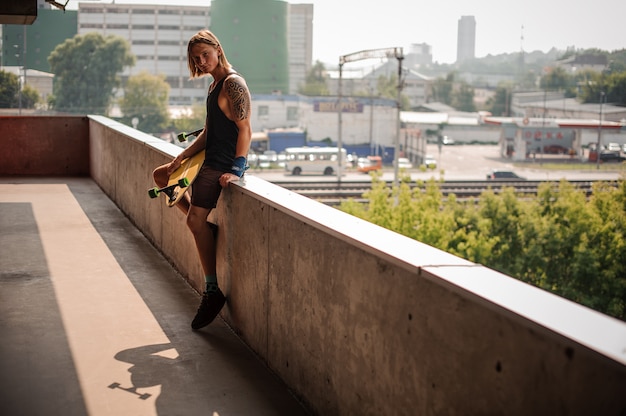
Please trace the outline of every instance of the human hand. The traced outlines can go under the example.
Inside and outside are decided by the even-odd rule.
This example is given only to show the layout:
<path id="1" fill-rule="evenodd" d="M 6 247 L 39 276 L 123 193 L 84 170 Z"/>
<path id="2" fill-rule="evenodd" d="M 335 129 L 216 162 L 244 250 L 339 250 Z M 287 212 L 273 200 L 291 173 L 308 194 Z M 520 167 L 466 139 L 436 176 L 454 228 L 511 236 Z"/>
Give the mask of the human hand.
<path id="1" fill-rule="evenodd" d="M 169 164 L 167 167 L 167 173 L 169 177 L 174 171 L 180 167 L 183 159 L 182 154 L 181 152 L 180 154 L 173 159 Z"/>
<path id="2" fill-rule="evenodd" d="M 223 189 L 224 188 L 228 187 L 230 183 L 231 182 L 238 181 L 240 178 L 238 176 L 231 173 L 225 173 L 219 177 L 219 182 Z"/>

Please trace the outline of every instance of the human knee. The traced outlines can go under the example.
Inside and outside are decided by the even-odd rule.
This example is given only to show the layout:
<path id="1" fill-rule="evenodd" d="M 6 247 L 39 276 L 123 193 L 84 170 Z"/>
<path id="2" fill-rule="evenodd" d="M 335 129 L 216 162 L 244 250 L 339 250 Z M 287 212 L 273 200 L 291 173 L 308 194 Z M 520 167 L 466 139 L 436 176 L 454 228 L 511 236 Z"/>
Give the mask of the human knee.
<path id="1" fill-rule="evenodd" d="M 166 186 L 169 178 L 168 179 L 167 170 L 167 165 L 163 165 L 156 168 L 153 172 L 153 179 L 155 183 L 156 184 L 160 187 L 162 187 Z"/>
<path id="2" fill-rule="evenodd" d="M 198 216 L 190 213 L 187 217 L 186 222 L 187 225 L 190 230 L 193 234 L 198 234 L 204 231 L 204 229 L 206 226 L 206 220 L 203 220 Z"/>

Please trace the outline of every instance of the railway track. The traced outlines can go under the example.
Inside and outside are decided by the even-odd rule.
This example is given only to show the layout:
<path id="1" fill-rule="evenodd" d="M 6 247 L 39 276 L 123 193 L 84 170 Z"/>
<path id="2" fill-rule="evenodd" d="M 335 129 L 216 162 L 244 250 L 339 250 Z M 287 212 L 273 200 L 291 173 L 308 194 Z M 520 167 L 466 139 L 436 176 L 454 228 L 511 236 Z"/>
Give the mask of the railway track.
<path id="1" fill-rule="evenodd" d="M 274 182 L 274 183 L 291 191 L 319 201 L 328 205 L 339 205 L 342 200 L 351 199 L 360 202 L 365 202 L 364 193 L 371 189 L 371 182 L 367 181 L 351 182 L 287 182 Z M 490 188 L 496 193 L 501 192 L 504 187 L 513 187 L 516 193 L 523 195 L 536 195 L 539 185 L 545 181 L 492 181 L 446 181 L 437 183 L 444 197 L 454 193 L 459 200 L 478 197 L 484 191 Z M 594 181 L 569 181 L 579 189 L 585 191 L 587 195 L 591 194 Z M 419 185 L 414 181 L 408 184 L 413 189 Z M 394 184 L 387 180 L 386 184 L 390 189 Z M 617 181 L 603 181 L 612 184 L 617 185 Z"/>

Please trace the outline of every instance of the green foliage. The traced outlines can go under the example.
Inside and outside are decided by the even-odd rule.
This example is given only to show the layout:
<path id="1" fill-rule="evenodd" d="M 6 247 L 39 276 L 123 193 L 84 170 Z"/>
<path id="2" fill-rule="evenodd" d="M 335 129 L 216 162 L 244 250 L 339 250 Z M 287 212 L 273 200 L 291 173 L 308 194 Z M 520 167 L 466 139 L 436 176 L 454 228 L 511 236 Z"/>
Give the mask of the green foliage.
<path id="1" fill-rule="evenodd" d="M 191 107 L 189 113 L 178 118 L 172 120 L 172 124 L 174 128 L 177 132 L 189 132 L 194 131 L 203 127 L 205 123 L 206 113 L 206 109 L 204 104 L 199 102 L 195 102 Z"/>
<path id="2" fill-rule="evenodd" d="M 599 103 L 601 98 L 604 102 L 619 105 L 626 105 L 626 72 L 613 73 L 609 74 L 590 71 L 584 74 L 586 79 L 579 81 L 580 89 L 578 97 L 583 103 Z"/>
<path id="3" fill-rule="evenodd" d="M 575 97 L 577 92 L 577 81 L 575 77 L 569 74 L 566 70 L 561 67 L 556 67 L 540 79 L 540 89 L 547 91 L 563 91 L 567 97 Z"/>
<path id="4" fill-rule="evenodd" d="M 135 57 L 131 54 L 128 42 L 119 36 L 110 35 L 106 37 L 94 32 L 83 35 L 77 35 L 56 47 L 48 58 L 52 71 L 55 75 L 54 90 L 54 96 L 49 103 L 55 110 L 73 113 L 84 113 L 107 114 L 116 89 L 120 84 L 119 73 L 126 67 L 134 65 Z"/>
<path id="5" fill-rule="evenodd" d="M 626 50 L 617 51 L 609 53 L 595 49 L 578 52 L 595 55 L 607 55 L 609 62 L 609 68 L 602 73 L 590 70 L 578 71 L 574 76 L 562 68 L 556 67 L 541 78 L 540 83 L 540 88 L 549 91 L 563 91 L 566 97 L 576 97 L 581 103 L 599 103 L 603 92 L 605 96 L 605 102 L 620 105 L 626 105 Z M 574 50 L 564 56 L 575 55 Z"/>
<path id="6" fill-rule="evenodd" d="M 18 76 L 4 71 L 0 71 L 0 108 L 17 108 L 21 105 L 22 108 L 34 108 L 36 104 L 40 102 L 40 97 L 38 92 L 28 84 L 23 87 L 20 96 L 19 85 L 19 80 Z"/>
<path id="7" fill-rule="evenodd" d="M 510 114 L 512 94 L 514 87 L 511 83 L 500 83 L 496 89 L 493 97 L 490 97 L 487 101 L 487 109 L 495 116 L 509 116 Z"/>
<path id="8" fill-rule="evenodd" d="M 391 76 L 380 75 L 377 80 L 377 94 L 378 96 L 394 100 L 398 100 L 398 78 L 396 74 L 389 75 Z M 401 93 L 400 100 L 400 105 L 402 110 L 410 110 L 410 104 L 409 100 L 407 96 Z"/>
<path id="9" fill-rule="evenodd" d="M 304 95 L 313 96 L 322 96 L 329 95 L 329 92 L 326 79 L 326 70 L 324 65 L 321 61 L 317 61 L 306 75 L 305 84 L 299 88 L 299 92 Z"/>
<path id="10" fill-rule="evenodd" d="M 138 74 L 130 77 L 124 89 L 124 96 L 120 101 L 120 108 L 123 115 L 122 122 L 131 125 L 134 118 L 138 121 L 137 128 L 142 131 L 152 133 L 157 133 L 162 131 L 168 124 L 169 119 L 168 110 L 168 99 L 170 87 L 165 80 L 165 76 L 152 75 L 146 71 L 143 71 Z"/>
<path id="11" fill-rule="evenodd" d="M 504 188 L 498 195 L 491 190 L 484 191 L 477 200 L 458 201 L 454 195 L 444 198 L 435 181 L 419 182 L 411 189 L 408 178 L 403 178 L 397 189 L 389 189 L 378 177 L 374 175 L 371 190 L 365 195 L 369 201 L 365 204 L 348 201 L 341 204 L 340 209 L 353 215 L 469 260 L 486 266 L 617 318 L 626 320 L 626 181 L 621 180 L 617 187 L 604 183 L 597 183 L 590 198 L 567 181 L 541 184 L 535 198 L 519 198 L 513 188 Z"/>
<path id="12" fill-rule="evenodd" d="M 453 107 L 461 111 L 472 112 L 476 111 L 476 107 L 474 103 L 474 89 L 466 82 L 460 82 L 455 90 L 453 94 Z"/>
<path id="13" fill-rule="evenodd" d="M 18 77 L 14 74 L 4 71 L 0 71 L 0 108 L 14 108 L 18 107 L 18 101 L 19 81 Z"/>
<path id="14" fill-rule="evenodd" d="M 456 79 L 458 74 L 454 71 L 447 74 L 445 78 L 441 77 L 437 78 L 433 83 L 432 87 L 434 100 L 451 106 L 461 111 L 466 111 L 470 112 L 477 111 L 474 102 L 474 89 L 467 82 Z"/>
<path id="15" fill-rule="evenodd" d="M 452 105 L 453 100 L 453 96 L 452 94 L 454 86 L 455 80 L 455 72 L 449 72 L 444 79 L 444 77 L 440 77 L 435 80 L 432 86 L 433 91 L 434 101 L 443 103 L 448 105 Z"/>
<path id="16" fill-rule="evenodd" d="M 36 89 L 27 84 L 22 89 L 21 103 L 22 101 L 22 108 L 35 108 L 36 104 L 37 104 L 41 101 L 41 97 Z"/>

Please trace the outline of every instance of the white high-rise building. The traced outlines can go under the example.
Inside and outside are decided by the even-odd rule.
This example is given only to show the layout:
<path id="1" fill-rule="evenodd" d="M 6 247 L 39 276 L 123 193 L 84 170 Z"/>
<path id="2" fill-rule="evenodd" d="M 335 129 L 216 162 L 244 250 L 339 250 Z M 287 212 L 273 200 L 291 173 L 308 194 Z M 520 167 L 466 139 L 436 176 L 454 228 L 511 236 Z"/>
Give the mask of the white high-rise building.
<path id="1" fill-rule="evenodd" d="M 296 94 L 299 88 L 305 84 L 306 76 L 312 67 L 313 21 L 313 16 L 314 12 L 312 4 L 289 4 L 289 32 L 288 36 L 289 50 L 289 94 Z"/>
<path id="2" fill-rule="evenodd" d="M 476 22 L 474 16 L 462 16 L 458 22 L 457 45 L 457 63 L 461 63 L 462 61 L 475 58 Z"/>

